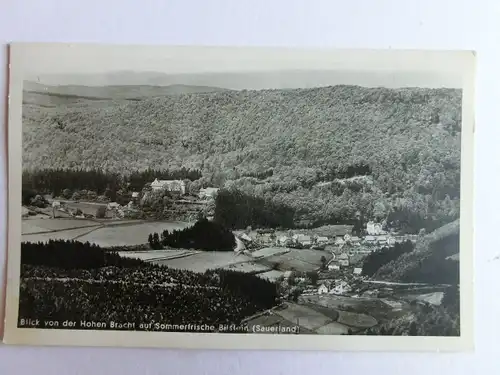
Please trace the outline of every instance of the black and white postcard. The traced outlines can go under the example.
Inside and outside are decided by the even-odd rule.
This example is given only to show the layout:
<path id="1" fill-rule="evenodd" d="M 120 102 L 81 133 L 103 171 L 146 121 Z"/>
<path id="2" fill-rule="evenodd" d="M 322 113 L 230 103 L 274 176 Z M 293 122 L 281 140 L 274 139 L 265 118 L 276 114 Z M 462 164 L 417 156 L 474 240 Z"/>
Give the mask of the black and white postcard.
<path id="1" fill-rule="evenodd" d="M 357 350 L 467 350 L 473 348 L 473 254 L 472 187 L 475 53 L 468 51 L 410 51 L 304 50 L 281 48 L 125 46 L 79 44 L 13 44 L 10 49 L 9 125 L 8 130 L 9 168 L 8 275 L 4 342 L 13 344 L 252 349 Z"/>

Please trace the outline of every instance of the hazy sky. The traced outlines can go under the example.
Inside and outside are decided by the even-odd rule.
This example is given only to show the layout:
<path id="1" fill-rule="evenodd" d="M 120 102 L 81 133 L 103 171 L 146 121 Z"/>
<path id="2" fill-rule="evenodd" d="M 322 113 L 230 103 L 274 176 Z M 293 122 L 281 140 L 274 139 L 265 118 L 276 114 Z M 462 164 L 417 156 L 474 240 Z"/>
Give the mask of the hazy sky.
<path id="1" fill-rule="evenodd" d="M 115 85 L 156 85 L 160 86 L 176 84 L 207 86 L 212 86 L 230 89 L 300 88 L 305 88 L 343 84 L 356 85 L 371 87 L 442 87 L 461 88 L 460 77 L 441 74 L 431 74 L 423 72 L 403 73 L 394 73 L 338 71 L 275 71 L 269 72 L 219 73 L 185 74 L 170 75 L 166 74 L 149 72 L 140 73 L 128 72 L 112 72 L 107 74 L 53 75 L 30 75 L 27 79 L 50 85 L 65 85 L 69 84 L 94 86 Z"/>
<path id="2" fill-rule="evenodd" d="M 462 56 L 454 52 L 382 51 L 307 51 L 280 49 L 259 49 L 245 48 L 233 49 L 215 48 L 197 49 L 181 47 L 169 48 L 147 46 L 133 47 L 122 46 L 45 44 L 30 44 L 19 49 L 13 62 L 23 61 L 23 78 L 47 84 L 73 84 L 100 85 L 141 84 L 159 85 L 180 84 L 212 86 L 235 89 L 290 88 L 346 84 L 367 86 L 404 87 L 412 86 L 427 87 L 461 87 L 464 67 Z"/>

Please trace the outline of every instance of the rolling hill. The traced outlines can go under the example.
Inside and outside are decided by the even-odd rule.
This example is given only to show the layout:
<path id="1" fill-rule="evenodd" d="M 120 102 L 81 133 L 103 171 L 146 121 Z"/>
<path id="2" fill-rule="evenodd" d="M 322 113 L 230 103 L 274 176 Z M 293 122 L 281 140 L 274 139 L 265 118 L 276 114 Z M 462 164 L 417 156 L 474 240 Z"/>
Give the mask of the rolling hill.
<path id="1" fill-rule="evenodd" d="M 360 209 L 368 215 L 384 217 L 391 208 L 397 206 L 411 212 L 418 212 L 427 218 L 448 222 L 457 218 L 459 213 L 461 91 L 453 89 L 406 88 L 402 89 L 371 88 L 342 85 L 308 89 L 222 91 L 189 93 L 144 98 L 137 101 L 88 101 L 78 106 L 59 105 L 52 108 L 45 108 L 36 104 L 25 104 L 23 114 L 23 166 L 28 169 L 53 168 L 98 168 L 124 173 L 149 167 L 172 170 L 184 167 L 203 171 L 202 184 L 237 188 L 251 194 L 262 196 L 292 207 L 301 215 L 314 214 L 326 220 L 334 212 L 342 211 L 344 217 L 351 217 Z M 362 179 L 346 180 L 339 177 L 353 177 L 357 170 L 364 170 Z M 111 87 L 99 89 L 114 92 L 119 89 Z M 87 95 L 95 97 L 97 91 L 88 91 Z M 137 87 L 138 93 L 147 89 Z M 348 176 L 343 172 L 354 171 Z"/>
<path id="2" fill-rule="evenodd" d="M 31 98 L 32 95 L 46 95 L 51 97 L 47 100 L 68 99 L 109 100 L 117 100 L 121 99 L 136 100 L 151 97 L 192 93 L 215 92 L 225 91 L 226 89 L 216 87 L 185 85 L 169 85 L 165 86 L 145 85 L 123 85 L 101 86 L 65 85 L 54 86 L 41 84 L 35 82 L 25 81 L 23 86 L 24 92 L 24 101 L 33 104 L 38 104 L 39 97 Z"/>

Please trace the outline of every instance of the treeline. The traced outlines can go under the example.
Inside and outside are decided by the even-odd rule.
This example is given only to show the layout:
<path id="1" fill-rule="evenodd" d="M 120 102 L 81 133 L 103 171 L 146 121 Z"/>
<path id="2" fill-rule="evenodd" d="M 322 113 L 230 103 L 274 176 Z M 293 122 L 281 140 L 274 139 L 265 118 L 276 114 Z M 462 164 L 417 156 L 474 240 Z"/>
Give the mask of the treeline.
<path id="1" fill-rule="evenodd" d="M 215 200 L 215 211 L 214 220 L 225 227 L 236 229 L 245 228 L 249 226 L 272 228 L 282 227 L 283 228 L 293 228 L 295 212 L 291 208 L 263 198 L 246 194 L 238 190 L 229 190 L 225 189 L 219 191 Z"/>
<path id="2" fill-rule="evenodd" d="M 160 249 L 164 247 L 197 249 L 207 251 L 233 251 L 236 245 L 236 241 L 232 232 L 218 223 L 212 222 L 205 218 L 198 221 L 191 227 L 180 230 L 174 230 L 172 233 L 166 230 L 161 233 L 161 238 L 156 232 L 149 235 L 148 241 L 152 249 Z"/>
<path id="3" fill-rule="evenodd" d="M 89 269 L 109 266 L 130 267 L 140 266 L 143 262 L 137 259 L 125 258 L 120 257 L 117 252 L 113 252 L 105 251 L 97 245 L 88 242 L 84 243 L 76 241 L 50 240 L 46 243 L 38 242 L 40 243 L 21 242 L 21 264 L 38 266 L 62 268 L 63 269 Z"/>
<path id="4" fill-rule="evenodd" d="M 92 192 L 96 195 L 103 195 L 111 199 L 119 191 L 139 191 L 143 189 L 146 184 L 151 182 L 156 178 L 166 180 L 189 180 L 193 181 L 201 178 L 201 171 L 188 169 L 184 168 L 173 170 L 162 170 L 149 168 L 141 171 L 135 171 L 129 174 L 115 172 L 105 171 L 101 169 L 43 169 L 32 171 L 23 170 L 22 182 L 23 190 L 32 191 L 43 194 L 51 194 L 55 196 L 64 196 L 69 199 L 75 191 L 87 190 Z"/>
<path id="5" fill-rule="evenodd" d="M 443 215 L 439 218 L 426 217 L 424 213 L 416 210 L 411 210 L 407 208 L 398 207 L 394 207 L 387 216 L 386 223 L 392 228 L 403 234 L 414 233 L 421 229 L 425 229 L 427 232 L 431 232 L 446 224 L 456 217 L 451 217 Z"/>
<path id="6" fill-rule="evenodd" d="M 245 273 L 231 270 L 218 269 L 216 270 L 209 270 L 205 272 L 205 275 L 218 278 L 220 287 L 225 291 L 229 291 L 233 294 L 247 297 L 249 301 L 259 301 L 260 305 L 265 306 L 269 308 L 275 305 L 279 296 L 276 284 L 266 279 Z"/>
<path id="7" fill-rule="evenodd" d="M 397 259 L 402 255 L 410 252 L 414 250 L 414 244 L 408 240 L 401 243 L 397 243 L 391 247 L 385 247 L 378 251 L 370 253 L 364 260 L 362 270 L 362 274 L 370 277 L 374 275 L 381 267 L 390 262 Z"/>

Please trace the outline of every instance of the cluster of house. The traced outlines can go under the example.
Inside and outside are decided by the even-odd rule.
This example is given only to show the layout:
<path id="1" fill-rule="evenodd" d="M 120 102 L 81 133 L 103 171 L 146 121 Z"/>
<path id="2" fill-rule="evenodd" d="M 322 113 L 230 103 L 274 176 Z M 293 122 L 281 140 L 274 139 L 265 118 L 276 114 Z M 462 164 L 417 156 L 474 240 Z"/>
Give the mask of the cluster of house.
<path id="1" fill-rule="evenodd" d="M 352 235 L 349 230 L 343 228 L 343 230 L 336 230 L 334 235 L 330 236 L 324 236 L 312 234 L 306 234 L 302 233 L 285 235 L 285 234 L 276 236 L 274 233 L 256 233 L 253 239 L 248 235 L 245 235 L 245 240 L 258 242 L 267 246 L 275 246 L 282 247 L 323 249 L 332 251 L 347 246 L 351 246 L 355 247 L 363 245 L 373 247 L 393 246 L 398 242 L 402 242 L 406 240 L 416 241 L 417 236 L 397 236 L 383 230 L 381 224 L 369 222 L 366 227 L 366 235 L 362 237 Z"/>
<path id="2" fill-rule="evenodd" d="M 309 288 L 304 290 L 303 295 L 328 294 L 343 295 L 352 291 L 352 287 L 346 280 L 338 279 L 333 280 L 324 280 L 318 288 Z"/>

